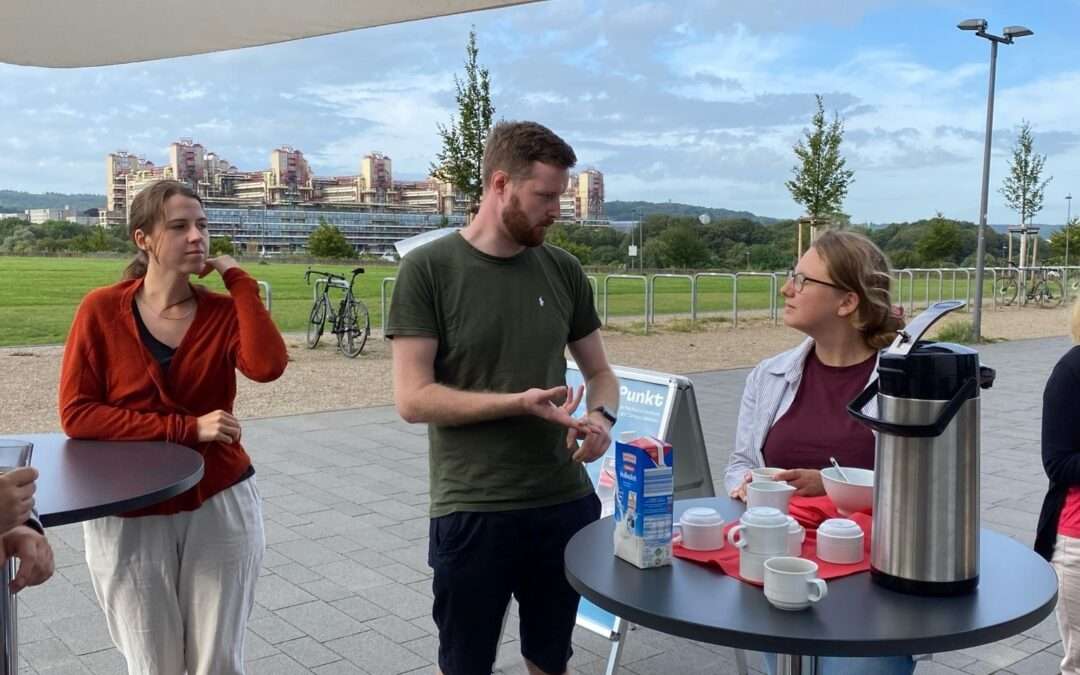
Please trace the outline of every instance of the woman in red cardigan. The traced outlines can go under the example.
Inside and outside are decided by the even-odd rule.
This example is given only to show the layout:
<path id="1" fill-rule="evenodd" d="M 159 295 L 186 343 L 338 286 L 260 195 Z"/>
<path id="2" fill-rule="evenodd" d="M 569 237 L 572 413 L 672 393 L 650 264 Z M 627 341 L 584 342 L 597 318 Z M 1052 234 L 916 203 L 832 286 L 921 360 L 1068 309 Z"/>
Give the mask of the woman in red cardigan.
<path id="1" fill-rule="evenodd" d="M 207 219 L 198 195 L 181 182 L 159 181 L 138 194 L 130 207 L 130 234 L 139 251 L 120 283 L 91 291 L 78 307 L 65 349 L 59 393 L 60 418 L 65 432 L 73 438 L 168 441 L 192 447 L 204 457 L 204 477 L 191 490 L 153 507 L 84 524 L 86 556 L 95 593 L 105 613 L 111 637 L 125 657 L 130 675 L 241 675 L 244 671 L 244 637 L 265 544 L 261 507 L 251 462 L 241 443 L 242 427 L 232 412 L 236 389 L 236 369 L 252 380 L 267 382 L 279 378 L 287 364 L 285 343 L 259 298 L 257 283 L 229 257 L 208 258 Z M 229 295 L 214 293 L 190 283 L 191 274 L 202 276 L 216 271 L 222 276 Z"/>

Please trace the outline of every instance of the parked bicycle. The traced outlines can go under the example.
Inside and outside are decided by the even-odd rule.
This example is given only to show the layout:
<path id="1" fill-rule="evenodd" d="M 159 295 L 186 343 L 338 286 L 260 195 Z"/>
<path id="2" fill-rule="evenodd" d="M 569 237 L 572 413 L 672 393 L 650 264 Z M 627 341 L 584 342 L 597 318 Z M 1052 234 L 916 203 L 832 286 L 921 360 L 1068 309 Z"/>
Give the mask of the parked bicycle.
<path id="1" fill-rule="evenodd" d="M 1044 268 L 1026 268 L 1025 273 L 1025 303 L 1035 302 L 1042 308 L 1053 308 L 1062 304 L 1064 297 L 1064 288 L 1058 271 Z M 1004 272 L 1002 277 L 998 281 L 996 291 L 998 303 L 1008 306 L 1015 302 L 1019 294 L 1020 285 L 1019 280 L 1021 271 L 1014 263 L 1010 262 L 1008 271 Z"/>
<path id="2" fill-rule="evenodd" d="M 347 357 L 354 358 L 360 354 L 370 333 L 370 316 L 367 306 L 353 294 L 353 285 L 357 275 L 364 273 L 364 268 L 354 268 L 349 279 L 341 275 L 309 269 L 304 272 L 305 283 L 310 284 L 310 275 L 316 275 L 323 278 L 315 280 L 316 290 L 322 282 L 322 291 L 316 297 L 309 316 L 306 343 L 308 348 L 313 349 L 317 346 L 324 330 L 326 322 L 330 322 L 331 332 L 337 336 L 337 348 Z M 344 294 L 335 313 L 329 294 L 331 287 L 342 289 Z"/>

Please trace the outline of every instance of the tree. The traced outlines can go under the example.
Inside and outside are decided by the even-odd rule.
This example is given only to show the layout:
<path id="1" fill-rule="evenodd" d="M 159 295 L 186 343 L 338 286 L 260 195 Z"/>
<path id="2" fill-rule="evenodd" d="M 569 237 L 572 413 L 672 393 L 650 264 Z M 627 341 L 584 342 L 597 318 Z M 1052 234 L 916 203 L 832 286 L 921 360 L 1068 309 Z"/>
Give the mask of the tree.
<path id="1" fill-rule="evenodd" d="M 1033 140 L 1030 123 L 1023 120 L 1016 142 L 1014 143 L 1009 175 L 1004 180 L 1000 193 L 1005 197 L 1006 205 L 1011 209 L 1019 213 L 1021 225 L 1030 224 L 1031 220 L 1043 207 L 1044 188 L 1051 181 L 1052 177 L 1040 182 L 1046 156 L 1035 154 L 1033 147 Z"/>
<path id="2" fill-rule="evenodd" d="M 482 191 L 482 161 L 485 141 L 491 128 L 495 110 L 491 102 L 489 72 L 477 63 L 476 31 L 471 29 L 466 51 L 465 74 L 464 81 L 455 75 L 456 96 L 458 111 L 456 118 L 452 118 L 449 126 L 437 125 L 443 146 L 431 168 L 432 175 L 437 179 L 448 182 L 467 196 L 472 205 L 478 204 Z"/>
<path id="3" fill-rule="evenodd" d="M 831 123 L 826 123 L 822 97 L 817 95 L 817 110 L 812 121 L 812 128 L 805 131 L 805 137 L 792 148 L 801 163 L 792 168 L 794 178 L 785 183 L 795 201 L 806 209 L 807 214 L 816 220 L 827 221 L 841 213 L 843 202 L 849 187 L 854 181 L 854 171 L 845 168 L 846 160 L 839 154 L 844 131 L 842 119 L 835 113 Z"/>
<path id="4" fill-rule="evenodd" d="M 113 247 L 113 243 L 108 236 L 104 228 L 94 226 L 92 231 L 74 237 L 71 241 L 71 245 L 74 250 L 87 253 L 110 251 Z"/>
<path id="5" fill-rule="evenodd" d="M 1053 256 L 1060 261 L 1064 261 L 1066 248 L 1066 234 L 1068 237 L 1068 246 L 1070 262 L 1080 259 L 1080 218 L 1075 217 L 1068 223 L 1067 227 L 1056 231 L 1051 234 L 1049 240 L 1049 245 Z"/>
<path id="6" fill-rule="evenodd" d="M 707 248 L 694 228 L 687 223 L 681 222 L 667 228 L 660 236 L 666 258 L 665 265 L 677 268 L 689 269 L 701 266 L 708 262 L 710 256 Z"/>
<path id="7" fill-rule="evenodd" d="M 210 256 L 231 255 L 235 255 L 235 247 L 230 237 L 226 236 L 212 238 L 210 244 Z"/>
<path id="8" fill-rule="evenodd" d="M 310 255 L 320 258 L 355 258 L 357 253 L 338 228 L 320 220 L 320 224 L 313 230 L 308 240 L 308 251 Z"/>
<path id="9" fill-rule="evenodd" d="M 572 240 L 569 236 L 564 226 L 560 225 L 552 225 L 547 234 L 545 240 L 546 242 L 563 249 L 575 256 L 581 264 L 585 265 L 590 263 L 591 253 L 591 248 L 589 245 Z"/>
<path id="10" fill-rule="evenodd" d="M 924 232 L 918 242 L 916 249 L 925 264 L 939 264 L 945 262 L 955 262 L 961 252 L 961 237 L 959 228 L 955 223 L 947 220 L 939 213 Z"/>

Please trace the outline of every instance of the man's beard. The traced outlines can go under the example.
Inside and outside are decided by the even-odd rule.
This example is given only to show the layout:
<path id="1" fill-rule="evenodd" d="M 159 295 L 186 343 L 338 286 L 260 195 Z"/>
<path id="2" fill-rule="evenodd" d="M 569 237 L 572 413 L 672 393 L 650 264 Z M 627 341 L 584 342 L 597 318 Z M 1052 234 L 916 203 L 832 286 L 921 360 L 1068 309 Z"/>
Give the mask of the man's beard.
<path id="1" fill-rule="evenodd" d="M 546 233 L 546 227 L 541 225 L 534 226 L 530 223 L 527 215 L 521 207 L 521 203 L 517 196 L 513 195 L 510 199 L 510 203 L 502 210 L 501 218 L 509 233 L 516 243 L 528 247 L 535 247 L 543 244 Z M 550 225 L 550 221 L 545 224 Z"/>

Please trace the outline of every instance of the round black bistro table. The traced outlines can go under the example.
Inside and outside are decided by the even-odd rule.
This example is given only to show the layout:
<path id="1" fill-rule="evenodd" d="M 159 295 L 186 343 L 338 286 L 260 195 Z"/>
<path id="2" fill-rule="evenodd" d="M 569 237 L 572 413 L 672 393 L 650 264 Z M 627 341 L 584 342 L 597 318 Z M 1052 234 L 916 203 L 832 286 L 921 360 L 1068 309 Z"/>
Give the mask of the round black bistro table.
<path id="1" fill-rule="evenodd" d="M 828 581 L 828 597 L 804 611 L 792 612 L 772 608 L 761 590 L 701 564 L 675 558 L 671 567 L 642 570 L 612 555 L 613 520 L 609 517 L 588 525 L 572 538 L 565 551 L 566 574 L 570 584 L 586 599 L 627 621 L 672 635 L 742 649 L 778 653 L 779 673 L 816 673 L 818 656 L 883 656 L 951 651 L 1008 638 L 1038 623 L 1052 611 L 1057 597 L 1057 579 L 1050 565 L 1030 549 L 1001 534 L 983 528 L 980 533 L 980 584 L 973 594 L 947 598 L 904 595 L 873 584 L 867 572 Z M 675 519 L 688 507 L 707 506 L 718 509 L 727 521 L 738 519 L 745 507 L 742 502 L 726 498 L 708 498 L 675 502 Z"/>
<path id="2" fill-rule="evenodd" d="M 35 497 L 37 510 L 43 526 L 54 527 L 122 513 L 162 502 L 193 487 L 203 476 L 202 456 L 189 448 L 166 442 L 130 442 L 73 440 L 61 434 L 23 434 L 2 437 L 9 440 L 23 440 L 33 443 L 31 463 L 39 472 Z M 0 675 L 15 675 L 18 671 L 17 646 L 17 613 L 15 599 L 8 589 L 14 570 L 14 559 L 1 566 L 0 620 L 3 624 L 3 661 L 0 665 Z"/>
<path id="3" fill-rule="evenodd" d="M 167 442 L 73 440 L 61 434 L 27 434 L 4 437 L 28 441 L 34 444 L 31 463 L 39 472 L 35 497 L 39 516 L 44 527 L 54 527 L 126 512 L 153 505 L 180 494 L 194 486 L 203 476 L 203 461 L 198 453 L 186 447 Z"/>

